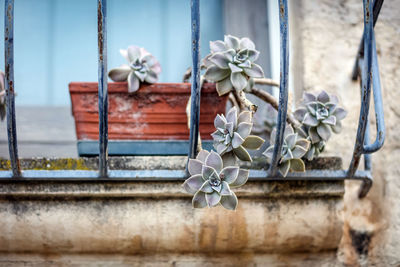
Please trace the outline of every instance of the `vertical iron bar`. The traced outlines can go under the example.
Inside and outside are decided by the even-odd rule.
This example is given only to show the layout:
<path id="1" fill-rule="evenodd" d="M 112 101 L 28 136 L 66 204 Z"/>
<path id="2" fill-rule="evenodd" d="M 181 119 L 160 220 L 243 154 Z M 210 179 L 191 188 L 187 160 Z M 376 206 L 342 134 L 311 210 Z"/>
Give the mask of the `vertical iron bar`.
<path id="1" fill-rule="evenodd" d="M 279 99 L 279 103 L 277 123 L 277 132 L 275 140 L 275 144 L 272 158 L 271 163 L 269 170 L 269 176 L 277 176 L 277 167 L 279 162 L 283 144 L 284 134 L 286 123 L 287 112 L 288 94 L 288 81 L 289 59 L 289 42 L 288 31 L 289 27 L 288 16 L 288 11 L 287 0 L 279 0 L 279 7 L 280 35 L 280 78 Z"/>
<path id="2" fill-rule="evenodd" d="M 365 144 L 363 149 L 363 153 L 372 153 L 377 151 L 383 146 L 385 138 L 385 127 L 383 106 L 382 97 L 380 78 L 378 62 L 376 48 L 376 41 L 373 33 L 373 44 L 372 67 L 372 86 L 374 102 L 376 121 L 376 138 L 373 144 L 369 143 Z"/>
<path id="3" fill-rule="evenodd" d="M 371 85 L 372 75 L 372 66 L 373 32 L 373 23 L 372 4 L 372 0 L 363 0 L 364 10 L 364 66 L 362 70 L 363 74 L 362 77 L 361 100 L 361 106 L 359 122 L 357 133 L 355 146 L 353 154 L 353 157 L 348 170 L 348 176 L 351 177 L 353 176 L 359 164 L 360 158 L 363 151 L 364 142 L 369 110 Z"/>
<path id="4" fill-rule="evenodd" d="M 191 37 L 192 43 L 192 73 L 191 96 L 190 137 L 189 144 L 189 149 L 188 158 L 195 158 L 198 143 L 199 131 L 200 109 L 200 97 L 201 93 L 200 82 L 200 54 L 199 49 L 200 43 L 200 19 L 199 0 L 191 0 L 191 27 L 192 33 Z"/>
<path id="5" fill-rule="evenodd" d="M 14 0 L 5 0 L 5 30 L 4 34 L 5 46 L 5 79 L 6 101 L 7 125 L 8 143 L 13 177 L 17 177 L 21 176 L 21 172 L 18 154 L 16 124 L 15 111 L 14 68 Z"/>
<path id="6" fill-rule="evenodd" d="M 352 75 L 352 80 L 356 81 L 359 75 L 358 60 L 361 57 L 363 57 L 364 51 L 364 35 L 363 35 L 360 42 L 357 54 L 355 63 L 353 68 Z M 380 11 L 383 4 L 384 0 L 375 0 L 373 4 L 373 25 L 375 28 L 375 25 L 379 16 Z"/>
<path id="7" fill-rule="evenodd" d="M 99 177 L 107 177 L 108 146 L 108 102 L 107 79 L 107 39 L 106 8 L 107 0 L 98 0 L 98 96 L 99 118 Z"/>

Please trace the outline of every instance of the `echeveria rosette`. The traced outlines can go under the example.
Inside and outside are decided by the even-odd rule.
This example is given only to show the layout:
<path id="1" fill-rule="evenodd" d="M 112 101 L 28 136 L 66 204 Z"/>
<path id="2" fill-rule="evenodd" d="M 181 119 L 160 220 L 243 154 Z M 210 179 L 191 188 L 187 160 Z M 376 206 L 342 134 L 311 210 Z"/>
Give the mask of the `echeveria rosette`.
<path id="1" fill-rule="evenodd" d="M 237 107 L 232 107 L 227 113 L 226 117 L 222 114 L 215 117 L 214 124 L 216 131 L 210 135 L 212 135 L 214 142 L 214 147 L 218 154 L 224 156 L 224 160 L 228 157 L 235 157 L 229 161 L 236 162 L 236 157 L 244 161 L 253 161 L 246 149 L 256 149 L 260 148 L 264 141 L 262 138 L 250 134 L 253 125 L 251 112 L 247 111 L 242 111 L 239 115 Z"/>
<path id="2" fill-rule="evenodd" d="M 247 182 L 249 171 L 240 168 L 236 166 L 230 166 L 224 167 L 222 159 L 217 153 L 213 151 L 209 152 L 205 150 L 201 150 L 196 158 L 197 159 L 190 159 L 188 165 L 188 170 L 191 176 L 184 182 L 183 187 L 188 193 L 193 194 L 192 204 L 194 208 L 214 207 L 220 203 L 224 208 L 231 210 L 235 210 L 238 204 L 237 197 L 231 189 L 237 187 L 244 185 Z"/>
<path id="3" fill-rule="evenodd" d="M 302 127 L 298 128 L 296 128 L 296 132 L 300 134 L 298 135 L 303 138 L 308 140 L 311 143 L 307 152 L 303 157 L 309 161 L 313 160 L 315 158 L 313 157 L 318 157 L 323 151 L 325 147 L 326 141 L 321 140 L 321 141 L 314 143 L 311 142 L 311 138 L 307 133 L 307 129 L 309 128 L 303 125 Z"/>
<path id="4" fill-rule="evenodd" d="M 5 87 L 5 75 L 3 71 L 0 71 L 0 120 L 4 120 L 4 119 L 6 115 L 6 103 L 5 94 L 6 96 Z"/>
<path id="5" fill-rule="evenodd" d="M 278 168 L 283 177 L 286 177 L 289 171 L 301 172 L 305 172 L 305 165 L 302 158 L 307 152 L 309 148 L 310 142 L 305 139 L 300 137 L 299 134 L 294 132 L 292 126 L 288 125 L 285 130 L 282 150 L 278 164 Z M 263 153 L 267 158 L 267 162 L 271 164 L 273 154 L 275 137 L 276 135 L 276 127 L 272 132 L 270 138 L 272 145 L 266 149 Z"/>
<path id="6" fill-rule="evenodd" d="M 216 83 L 216 88 L 219 95 L 223 95 L 233 90 L 241 91 L 253 86 L 254 82 L 252 78 L 262 78 L 264 75 L 262 68 L 253 62 L 258 59 L 259 51 L 255 50 L 255 44 L 248 38 L 238 38 L 230 35 L 226 35 L 223 41 L 216 41 L 210 42 L 210 47 L 211 53 L 204 58 L 203 63 L 207 69 L 204 75 L 205 79 Z"/>
<path id="7" fill-rule="evenodd" d="M 316 95 L 309 93 L 304 93 L 302 106 L 295 111 L 294 115 L 303 125 L 302 130 L 304 132 L 303 136 L 307 136 L 307 138 L 311 143 L 310 149 L 305 156 L 308 160 L 312 160 L 316 156 L 324 149 L 326 143 L 331 136 L 332 132 L 336 133 L 340 133 L 342 126 L 341 120 L 346 117 L 347 113 L 344 109 L 338 106 L 338 98 L 333 95 L 329 95 L 327 92 L 323 91 Z"/>
<path id="8" fill-rule="evenodd" d="M 147 83 L 156 83 L 161 72 L 161 68 L 160 64 L 156 58 L 143 48 L 135 46 L 129 46 L 127 50 L 120 49 L 121 55 L 127 60 L 129 64 L 124 64 L 117 68 L 115 68 L 109 71 L 109 77 L 114 81 L 121 82 L 128 81 L 128 92 L 134 92 L 138 90 L 140 86 L 140 83 L 146 82 Z"/>

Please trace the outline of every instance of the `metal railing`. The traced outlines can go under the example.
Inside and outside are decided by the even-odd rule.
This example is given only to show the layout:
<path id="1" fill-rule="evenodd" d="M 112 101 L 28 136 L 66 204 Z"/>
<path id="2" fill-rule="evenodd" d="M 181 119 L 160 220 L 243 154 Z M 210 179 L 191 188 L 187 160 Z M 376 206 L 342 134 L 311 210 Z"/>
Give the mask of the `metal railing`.
<path id="1" fill-rule="evenodd" d="M 116 181 L 129 179 L 136 180 L 154 180 L 161 181 L 186 179 L 185 170 L 108 170 L 108 121 L 107 64 L 107 21 L 106 0 L 98 0 L 98 85 L 99 125 L 99 171 L 60 170 L 62 171 L 31 170 L 21 171 L 18 155 L 15 112 L 14 67 L 14 60 L 13 47 L 14 0 L 5 0 L 5 77 L 7 109 L 7 122 L 8 144 L 12 171 L 0 171 L 1 180 L 14 179 L 30 180 L 47 179 L 61 180 L 59 179 L 100 180 Z M 374 32 L 374 27 L 384 0 L 363 0 L 364 12 L 364 32 L 357 56 L 352 78 L 356 80 L 361 76 L 361 109 L 353 157 L 348 170 L 313 170 L 302 173 L 290 173 L 284 180 L 321 180 L 325 181 L 350 179 L 363 181 L 359 194 L 363 198 L 371 188 L 373 181 L 371 171 L 371 159 L 370 154 L 380 149 L 384 143 L 385 131 L 381 90 Z M 280 74 L 279 105 L 277 123 L 277 132 L 273 157 L 268 171 L 258 170 L 251 170 L 249 179 L 270 181 L 283 179 L 277 174 L 277 167 L 283 143 L 283 136 L 287 114 L 288 96 L 289 48 L 289 39 L 288 35 L 289 27 L 287 0 L 279 0 L 280 40 Z M 188 157 L 195 158 L 199 132 L 200 108 L 200 55 L 199 51 L 200 31 L 200 0 L 191 0 L 192 60 L 191 112 L 190 133 Z M 368 118 L 370 101 L 371 85 L 373 90 L 377 129 L 377 136 L 374 143 L 369 143 L 369 127 Z M 364 171 L 357 170 L 362 155 L 364 155 Z"/>

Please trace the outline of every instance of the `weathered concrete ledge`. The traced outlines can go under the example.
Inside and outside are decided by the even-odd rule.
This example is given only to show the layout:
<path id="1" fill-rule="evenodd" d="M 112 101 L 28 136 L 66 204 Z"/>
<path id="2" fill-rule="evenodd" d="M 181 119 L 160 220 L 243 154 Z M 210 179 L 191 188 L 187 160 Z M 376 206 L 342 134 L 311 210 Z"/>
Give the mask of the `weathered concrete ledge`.
<path id="1" fill-rule="evenodd" d="M 133 181 L 70 181 L 66 180 L 38 181 L 15 180 L 0 181 L 0 263 L 8 261 L 7 255 L 32 255 L 65 255 L 69 254 L 96 255 L 104 253 L 117 255 L 148 254 L 154 255 L 185 254 L 198 255 L 244 253 L 260 255 L 311 252 L 332 251 L 336 249 L 340 241 L 342 230 L 342 222 L 338 214 L 342 207 L 343 181 L 273 181 L 269 182 L 253 181 L 235 190 L 239 199 L 238 209 L 234 212 L 225 210 L 221 207 L 200 210 L 192 209 L 190 196 L 184 193 L 181 186 L 182 181 L 137 182 Z M 151 157 L 135 157 L 122 160 L 110 159 L 112 168 L 128 167 L 132 169 L 177 169 L 183 167 L 186 161 L 184 157 L 161 158 Z M 22 160 L 21 164 L 26 170 L 28 166 L 34 169 L 46 164 L 47 168 L 59 168 L 62 161 L 71 164 L 70 160 L 51 160 L 43 159 L 43 162 L 35 160 Z M 96 169 L 96 159 L 78 159 L 81 168 Z M 340 169 L 340 161 L 325 159 L 321 168 Z"/>

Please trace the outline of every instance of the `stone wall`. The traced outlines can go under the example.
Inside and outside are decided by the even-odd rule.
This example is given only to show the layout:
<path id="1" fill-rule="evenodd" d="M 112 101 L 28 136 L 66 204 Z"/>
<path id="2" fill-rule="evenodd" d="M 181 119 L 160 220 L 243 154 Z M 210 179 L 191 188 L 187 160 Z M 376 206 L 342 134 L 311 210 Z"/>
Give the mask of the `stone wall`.
<path id="1" fill-rule="evenodd" d="M 344 210 L 344 234 L 338 255 L 340 262 L 350 265 L 398 266 L 400 262 L 400 205 L 398 197 L 400 193 L 400 166 L 397 161 L 400 150 L 400 106 L 397 101 L 400 101 L 400 90 L 396 87 L 400 82 L 400 0 L 384 1 L 379 19 L 376 25 L 376 38 L 381 77 L 387 134 L 385 144 L 382 150 L 373 155 L 373 171 L 375 182 L 372 190 L 366 198 L 361 200 L 357 198 L 358 183 L 350 182 L 346 183 L 345 205 Z M 337 155 L 343 158 L 345 168 L 349 164 L 355 139 L 360 104 L 359 83 L 351 81 L 350 77 L 360 39 L 363 29 L 363 12 L 362 1 L 350 0 L 337 1 L 323 0 L 304 0 L 299 4 L 301 12 L 300 38 L 296 38 L 302 43 L 296 44 L 303 56 L 303 69 L 299 70 L 302 74 L 303 89 L 309 91 L 324 89 L 339 94 L 344 105 L 350 112 L 344 123 L 343 133 L 339 136 L 334 136 L 328 145 L 327 150 L 327 155 Z M 375 117 L 372 109 L 371 116 Z M 372 127 L 372 134 L 376 130 Z"/>

